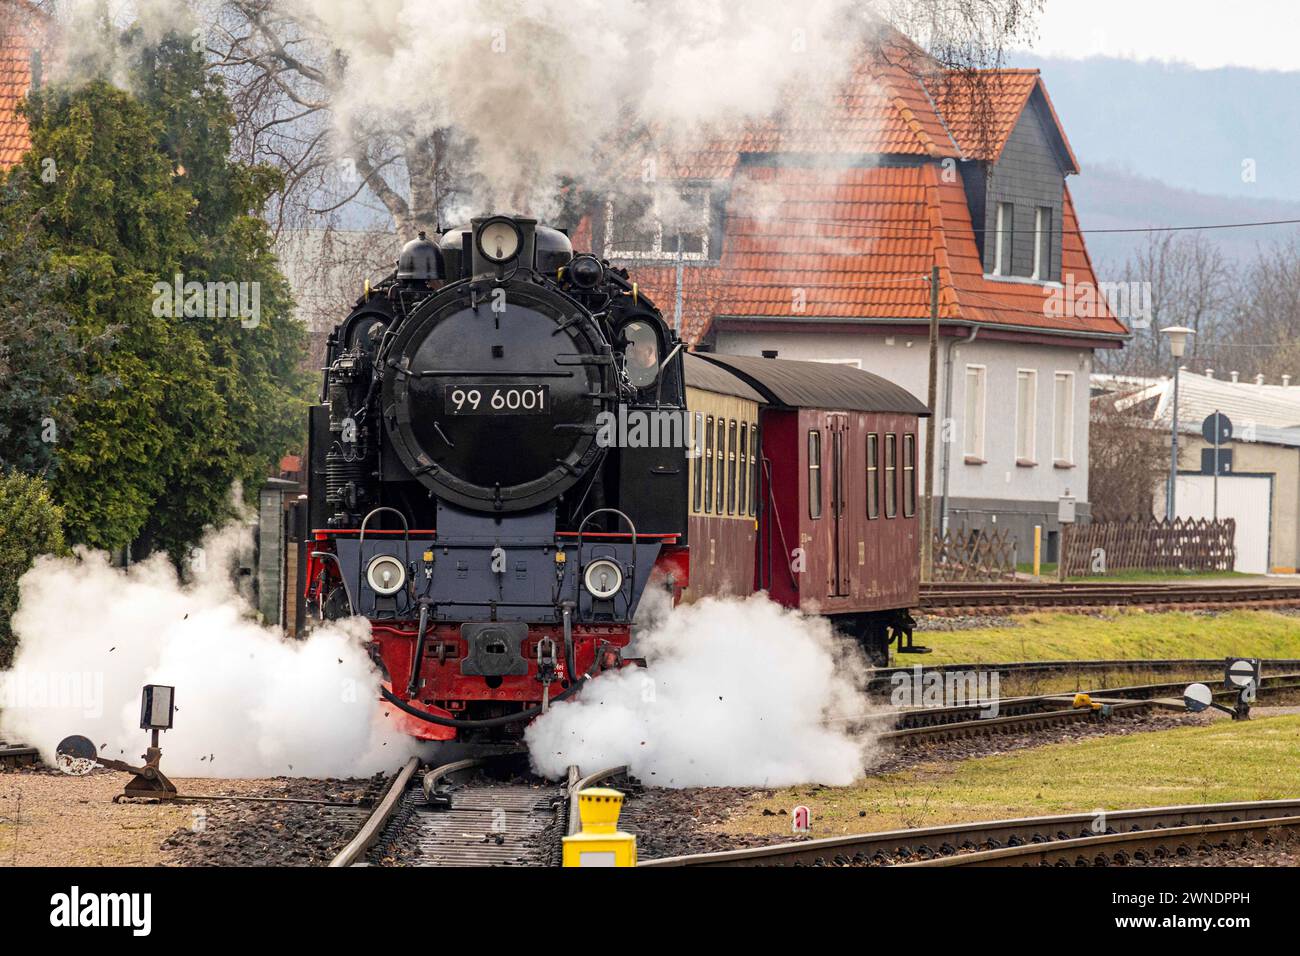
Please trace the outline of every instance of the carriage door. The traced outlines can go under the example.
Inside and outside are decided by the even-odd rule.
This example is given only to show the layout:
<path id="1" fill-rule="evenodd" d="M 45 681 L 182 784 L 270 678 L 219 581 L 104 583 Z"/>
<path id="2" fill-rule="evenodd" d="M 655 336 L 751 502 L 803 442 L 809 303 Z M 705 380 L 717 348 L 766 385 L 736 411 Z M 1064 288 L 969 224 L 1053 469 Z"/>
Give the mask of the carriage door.
<path id="1" fill-rule="evenodd" d="M 847 501 L 846 447 L 848 443 L 848 415 L 840 413 L 828 414 L 828 424 L 831 441 L 830 481 L 831 499 L 830 504 L 832 523 L 832 552 L 830 566 L 831 575 L 828 591 L 829 596 L 849 595 L 849 558 L 848 539 L 850 534 Z"/>

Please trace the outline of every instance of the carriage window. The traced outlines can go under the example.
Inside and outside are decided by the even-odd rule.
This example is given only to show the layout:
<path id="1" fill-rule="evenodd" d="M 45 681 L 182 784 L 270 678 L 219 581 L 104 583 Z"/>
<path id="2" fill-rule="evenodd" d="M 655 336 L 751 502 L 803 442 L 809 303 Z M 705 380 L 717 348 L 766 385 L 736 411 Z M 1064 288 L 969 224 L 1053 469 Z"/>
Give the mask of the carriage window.
<path id="1" fill-rule="evenodd" d="M 873 432 L 867 436 L 866 466 L 867 492 L 867 515 L 869 519 L 879 518 L 879 436 Z"/>
<path id="2" fill-rule="evenodd" d="M 703 476 L 702 467 L 703 461 L 701 443 L 703 436 L 703 413 L 696 413 L 694 417 L 695 427 L 692 437 L 693 467 L 693 511 L 699 513 L 702 508 L 702 490 Z"/>
<path id="3" fill-rule="evenodd" d="M 734 515 L 736 511 L 736 489 L 737 457 L 737 435 L 738 423 L 732 419 L 729 423 L 728 446 L 727 497 L 727 513 Z"/>
<path id="4" fill-rule="evenodd" d="M 630 385 L 639 388 L 644 388 L 654 384 L 658 374 L 659 350 L 657 333 L 649 323 L 641 321 L 632 321 L 623 327 L 622 333 L 626 343 L 624 354 L 626 372 Z"/>
<path id="5" fill-rule="evenodd" d="M 737 487 L 738 499 L 737 512 L 743 516 L 746 512 L 747 484 L 747 459 L 748 437 L 748 423 L 742 422 L 740 426 L 738 465 L 738 478 Z"/>
<path id="6" fill-rule="evenodd" d="M 821 452 L 820 431 L 815 429 L 808 432 L 808 462 L 809 476 L 808 480 L 809 508 L 809 518 L 818 520 L 822 514 L 821 461 Z"/>
<path id="7" fill-rule="evenodd" d="M 725 506 L 725 470 L 726 466 L 725 451 L 726 434 L 725 429 L 725 423 L 723 419 L 719 419 L 717 424 L 716 447 L 716 480 L 715 487 L 716 491 L 715 506 L 715 513 L 722 516 Z"/>
<path id="8" fill-rule="evenodd" d="M 885 439 L 885 518 L 892 518 L 896 517 L 897 501 L 897 461 L 896 434 L 886 434 Z"/>
<path id="9" fill-rule="evenodd" d="M 916 509 L 916 491 L 915 474 L 916 470 L 915 449 L 915 434 L 909 433 L 904 435 L 903 475 L 904 517 L 914 517 Z"/>
<path id="10" fill-rule="evenodd" d="M 756 423 L 751 426 L 750 459 L 750 475 L 749 516 L 756 516 L 759 487 L 759 469 L 758 460 L 759 438 L 758 427 Z"/>
<path id="11" fill-rule="evenodd" d="M 705 438 L 704 456 L 701 462 L 704 468 L 704 512 L 709 514 L 712 510 L 713 480 L 713 473 L 714 459 L 713 455 L 714 433 L 714 418 L 710 415 L 707 420 Z"/>

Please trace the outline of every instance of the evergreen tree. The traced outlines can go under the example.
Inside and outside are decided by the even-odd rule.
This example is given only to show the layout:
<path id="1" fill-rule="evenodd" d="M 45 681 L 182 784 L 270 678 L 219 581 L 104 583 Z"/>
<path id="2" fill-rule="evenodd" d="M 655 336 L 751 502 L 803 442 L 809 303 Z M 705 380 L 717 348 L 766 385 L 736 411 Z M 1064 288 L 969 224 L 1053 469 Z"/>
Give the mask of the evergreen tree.
<path id="1" fill-rule="evenodd" d="M 76 386 L 63 402 L 53 493 L 66 514 L 69 540 L 112 549 L 133 543 L 137 556 L 161 546 L 178 558 L 206 527 L 228 516 L 230 488 L 238 480 L 255 487 L 284 450 L 302 445 L 299 432 L 308 385 L 296 365 L 306 340 L 303 328 L 290 316 L 291 301 L 259 212 L 280 181 L 273 171 L 233 161 L 229 154 L 231 116 L 227 102 L 187 38 L 170 37 L 151 47 L 130 31 L 122 37 L 133 94 L 102 81 L 40 90 L 27 105 L 33 148 L 10 177 L 15 196 L 0 215 L 0 235 L 23 228 L 34 231 L 51 275 L 62 277 L 47 299 L 66 316 L 78 349 L 103 344 L 85 355 Z M 154 286 L 171 285 L 178 274 L 187 282 L 236 282 L 257 290 L 257 315 L 213 314 L 203 294 L 191 301 L 200 314 L 176 314 L 171 295 L 159 295 Z"/>

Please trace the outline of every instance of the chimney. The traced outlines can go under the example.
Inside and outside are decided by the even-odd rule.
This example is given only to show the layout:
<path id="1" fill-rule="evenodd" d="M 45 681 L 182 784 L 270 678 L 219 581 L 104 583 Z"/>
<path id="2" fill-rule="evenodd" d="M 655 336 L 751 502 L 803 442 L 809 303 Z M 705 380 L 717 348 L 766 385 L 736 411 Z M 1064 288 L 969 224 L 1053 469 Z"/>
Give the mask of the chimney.
<path id="1" fill-rule="evenodd" d="M 1204 373 L 1206 377 L 1210 379 L 1214 379 L 1214 369 L 1210 368 L 1206 368 Z"/>
<path id="2" fill-rule="evenodd" d="M 1236 371 L 1230 372 L 1231 383 L 1237 383 L 1239 379 L 1239 373 Z"/>
<path id="3" fill-rule="evenodd" d="M 1262 386 L 1264 383 L 1264 376 L 1262 373 L 1255 376 L 1255 386 Z"/>
<path id="4" fill-rule="evenodd" d="M 1283 374 L 1281 377 L 1281 383 L 1283 388 L 1290 387 L 1291 375 L 1287 374 Z"/>

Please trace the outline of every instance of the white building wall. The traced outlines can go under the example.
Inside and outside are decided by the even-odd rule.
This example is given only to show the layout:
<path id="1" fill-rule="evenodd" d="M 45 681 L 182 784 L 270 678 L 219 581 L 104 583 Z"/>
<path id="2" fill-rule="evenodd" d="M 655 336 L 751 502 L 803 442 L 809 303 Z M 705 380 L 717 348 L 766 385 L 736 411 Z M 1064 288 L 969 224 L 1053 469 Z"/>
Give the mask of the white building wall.
<path id="1" fill-rule="evenodd" d="M 950 507 L 995 513 L 1007 507 L 1030 514 L 1050 514 L 1049 525 L 1055 521 L 1055 501 L 1071 493 L 1087 514 L 1090 350 L 982 339 L 970 343 L 955 342 L 951 347 L 953 393 L 947 427 L 941 428 L 936 453 L 935 500 L 942 494 L 944 442 L 948 442 Z M 924 336 L 884 335 L 876 331 L 796 333 L 718 331 L 717 352 L 758 356 L 765 350 L 777 350 L 779 358 L 810 361 L 858 361 L 861 368 L 895 381 L 926 402 L 928 385 L 928 341 Z M 966 365 L 986 366 L 985 437 L 985 464 L 967 463 L 963 453 Z M 1035 431 L 1036 465 L 1028 467 L 1016 465 L 1017 371 L 1030 368 L 1038 372 Z M 1055 372 L 1073 372 L 1073 467 L 1057 467 L 1052 459 L 1055 393 Z M 940 340 L 937 418 L 944 418 L 945 361 L 952 338 Z"/>

